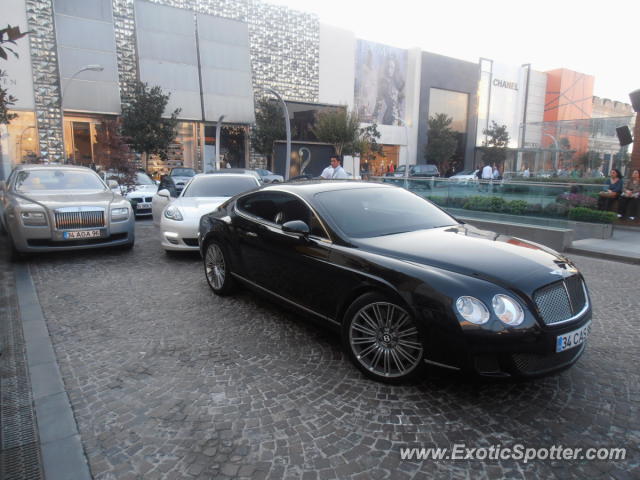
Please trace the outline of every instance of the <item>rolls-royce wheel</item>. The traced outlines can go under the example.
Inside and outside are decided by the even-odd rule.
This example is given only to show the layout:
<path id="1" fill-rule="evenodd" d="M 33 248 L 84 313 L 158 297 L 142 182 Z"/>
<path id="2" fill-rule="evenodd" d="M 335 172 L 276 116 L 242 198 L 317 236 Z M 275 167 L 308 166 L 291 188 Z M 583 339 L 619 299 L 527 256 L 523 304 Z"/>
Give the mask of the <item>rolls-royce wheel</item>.
<path id="1" fill-rule="evenodd" d="M 424 349 L 422 339 L 414 318 L 403 306 L 381 294 L 369 293 L 357 298 L 344 315 L 342 338 L 344 345 L 350 357 L 357 367 L 369 377 L 385 383 L 398 383 L 413 378 L 424 369 Z"/>
<path id="2" fill-rule="evenodd" d="M 235 288 L 235 281 L 231 275 L 229 258 L 225 251 L 224 247 L 214 240 L 207 247 L 204 259 L 204 266 L 206 278 L 209 285 L 215 294 L 222 296 L 231 294 Z"/>

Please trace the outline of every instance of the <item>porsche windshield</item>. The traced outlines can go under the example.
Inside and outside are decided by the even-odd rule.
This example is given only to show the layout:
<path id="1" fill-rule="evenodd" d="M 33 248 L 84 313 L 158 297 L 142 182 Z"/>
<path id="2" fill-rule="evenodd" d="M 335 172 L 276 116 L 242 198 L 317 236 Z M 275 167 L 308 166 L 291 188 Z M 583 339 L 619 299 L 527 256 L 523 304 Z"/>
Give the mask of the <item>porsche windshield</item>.
<path id="1" fill-rule="evenodd" d="M 105 185 L 95 173 L 88 171 L 65 169 L 44 169 L 42 170 L 25 170 L 18 172 L 15 183 L 15 190 L 22 192 L 66 191 L 75 190 L 106 190 Z"/>
<path id="2" fill-rule="evenodd" d="M 182 195 L 184 197 L 231 197 L 235 195 L 252 189 L 258 186 L 254 177 L 249 175 L 240 177 L 233 177 L 229 175 L 213 175 L 209 176 L 197 177 L 192 180 L 185 189 Z"/>
<path id="3" fill-rule="evenodd" d="M 326 213 L 347 236 L 357 238 L 374 237 L 445 226 L 458 225 L 457 221 L 441 210 L 422 198 L 405 190 L 398 188 L 372 187 L 329 191 L 316 194 L 315 199 L 323 208 Z"/>

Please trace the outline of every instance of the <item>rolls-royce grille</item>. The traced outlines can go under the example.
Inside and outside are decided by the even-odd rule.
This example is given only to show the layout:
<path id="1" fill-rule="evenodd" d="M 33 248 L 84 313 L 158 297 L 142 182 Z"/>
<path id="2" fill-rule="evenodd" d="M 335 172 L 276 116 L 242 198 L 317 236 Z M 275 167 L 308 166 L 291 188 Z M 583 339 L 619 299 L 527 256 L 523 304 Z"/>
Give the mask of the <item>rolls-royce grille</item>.
<path id="1" fill-rule="evenodd" d="M 59 229 L 72 229 L 95 228 L 104 227 L 105 225 L 104 211 L 97 211 L 65 212 L 55 212 L 56 228 Z"/>
<path id="2" fill-rule="evenodd" d="M 542 288 L 535 292 L 534 296 L 534 300 L 541 316 L 546 325 L 551 325 L 565 321 L 576 315 L 585 307 L 587 299 L 586 298 L 583 283 L 579 276 L 575 275 L 563 280 Z"/>

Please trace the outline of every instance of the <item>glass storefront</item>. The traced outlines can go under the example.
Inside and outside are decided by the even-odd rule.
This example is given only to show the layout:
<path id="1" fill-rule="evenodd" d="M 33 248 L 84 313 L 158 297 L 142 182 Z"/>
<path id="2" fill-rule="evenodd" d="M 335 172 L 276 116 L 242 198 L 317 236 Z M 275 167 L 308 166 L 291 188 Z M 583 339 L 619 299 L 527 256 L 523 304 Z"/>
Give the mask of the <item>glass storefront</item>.
<path id="1" fill-rule="evenodd" d="M 2 168 L 5 179 L 14 166 L 21 163 L 36 163 L 40 161 L 39 152 L 38 135 L 34 112 L 14 111 L 9 112 L 18 115 L 7 125 L 2 125 Z"/>
<path id="2" fill-rule="evenodd" d="M 91 167 L 95 162 L 96 127 L 102 122 L 103 118 L 110 118 L 112 117 L 94 116 L 83 116 L 79 115 L 65 114 L 64 119 L 64 132 L 65 162 L 72 164 Z"/>
<path id="3" fill-rule="evenodd" d="M 456 170 L 460 170 L 464 164 L 468 117 L 469 94 L 465 93 L 435 88 L 430 88 L 429 105 L 429 119 L 438 114 L 444 114 L 452 119 L 450 129 L 455 133 L 457 145 L 455 153 L 451 160 L 452 164 L 458 167 Z M 441 165 L 442 175 L 451 165 Z"/>

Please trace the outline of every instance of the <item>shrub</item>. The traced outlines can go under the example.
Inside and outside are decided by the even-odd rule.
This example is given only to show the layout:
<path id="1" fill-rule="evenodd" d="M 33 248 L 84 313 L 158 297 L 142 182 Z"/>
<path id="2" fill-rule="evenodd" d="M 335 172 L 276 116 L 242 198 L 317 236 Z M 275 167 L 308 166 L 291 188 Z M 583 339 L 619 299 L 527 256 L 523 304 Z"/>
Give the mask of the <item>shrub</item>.
<path id="1" fill-rule="evenodd" d="M 507 212 L 514 215 L 520 215 L 524 214 L 527 208 L 527 202 L 523 200 L 514 200 L 507 202 L 506 206 Z"/>
<path id="2" fill-rule="evenodd" d="M 564 204 L 558 203 L 551 203 L 544 206 L 543 210 L 544 214 L 550 216 L 565 217 L 568 212 L 570 207 Z"/>
<path id="3" fill-rule="evenodd" d="M 557 196 L 556 202 L 564 204 L 570 207 L 580 207 L 595 208 L 597 205 L 597 199 L 590 195 L 586 195 L 578 193 L 564 193 Z"/>
<path id="4" fill-rule="evenodd" d="M 599 223 L 612 223 L 616 220 L 617 216 L 614 212 L 602 211 L 581 207 L 577 207 L 569 210 L 568 216 L 570 220 Z"/>
<path id="5" fill-rule="evenodd" d="M 541 204 L 537 203 L 535 204 L 527 204 L 526 208 L 525 209 L 525 213 L 531 215 L 538 215 L 542 213 L 543 212 L 543 208 Z"/>

